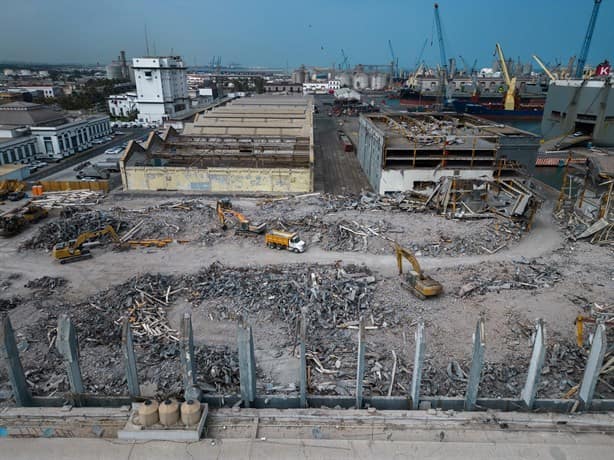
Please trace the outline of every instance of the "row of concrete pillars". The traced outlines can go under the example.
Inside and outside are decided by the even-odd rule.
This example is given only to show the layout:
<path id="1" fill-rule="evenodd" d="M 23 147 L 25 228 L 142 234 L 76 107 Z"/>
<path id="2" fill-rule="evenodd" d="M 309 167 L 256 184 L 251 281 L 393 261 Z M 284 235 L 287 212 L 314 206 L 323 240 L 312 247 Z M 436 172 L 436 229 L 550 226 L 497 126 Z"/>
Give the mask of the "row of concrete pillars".
<path id="1" fill-rule="evenodd" d="M 17 406 L 31 406 L 35 404 L 27 384 L 10 320 L 7 315 L 3 321 L 0 339 L 0 351 L 7 369 Z M 241 400 L 244 407 L 252 407 L 257 398 L 256 389 L 256 366 L 252 328 L 245 320 L 238 319 L 238 346 Z M 84 395 L 84 389 L 79 362 L 78 341 L 73 323 L 68 315 L 61 315 L 58 320 L 56 347 L 64 362 L 71 390 L 74 395 Z M 590 409 L 607 346 L 605 325 L 597 323 L 591 348 L 578 394 L 577 405 L 582 410 Z M 182 372 L 186 400 L 202 399 L 202 391 L 198 388 L 191 315 L 187 313 L 182 317 L 180 345 Z M 520 396 L 526 410 L 534 409 L 539 381 L 546 354 L 545 333 L 543 322 L 539 319 L 535 325 L 534 343 L 526 380 Z M 478 319 L 473 337 L 472 358 L 463 405 L 465 410 L 475 410 L 481 378 L 485 346 L 485 327 L 483 319 Z M 420 391 L 426 344 L 424 323 L 419 323 L 415 332 L 415 350 L 411 388 L 408 397 L 411 409 L 418 409 L 421 401 Z M 129 394 L 131 398 L 140 398 L 140 391 L 132 331 L 129 322 L 125 319 L 122 330 L 122 347 Z M 307 321 L 303 313 L 298 334 L 300 360 L 299 377 L 299 404 L 302 409 L 308 407 L 306 349 Z M 361 318 L 359 322 L 355 398 L 355 408 L 363 408 L 363 381 L 365 369 L 365 321 Z"/>

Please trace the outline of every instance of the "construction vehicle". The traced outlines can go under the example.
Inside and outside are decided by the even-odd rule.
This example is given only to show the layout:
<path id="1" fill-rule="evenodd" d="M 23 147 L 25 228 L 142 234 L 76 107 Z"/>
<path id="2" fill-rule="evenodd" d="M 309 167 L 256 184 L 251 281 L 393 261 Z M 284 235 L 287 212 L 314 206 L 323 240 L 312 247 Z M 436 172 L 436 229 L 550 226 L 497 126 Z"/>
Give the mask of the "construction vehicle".
<path id="1" fill-rule="evenodd" d="M 0 182 L 0 201 L 7 199 L 13 193 L 22 193 L 25 188 L 26 184 L 24 182 L 16 180 L 4 180 Z"/>
<path id="2" fill-rule="evenodd" d="M 47 216 L 48 214 L 47 210 L 39 206 L 31 204 L 31 202 L 25 203 L 25 205 L 0 215 L 0 235 L 6 237 L 15 235 L 21 232 L 30 224 L 35 223 Z"/>
<path id="3" fill-rule="evenodd" d="M 53 248 L 52 254 L 55 260 L 57 260 L 62 264 L 70 263 L 91 258 L 92 256 L 89 250 L 83 247 L 85 243 L 93 239 L 99 238 L 105 235 L 109 235 L 114 242 L 120 242 L 119 237 L 111 225 L 108 225 L 100 230 L 81 233 L 76 239 L 65 242 L 57 243 Z"/>
<path id="4" fill-rule="evenodd" d="M 284 249 L 297 253 L 303 253 L 305 250 L 305 242 L 301 240 L 296 232 L 286 232 L 277 230 L 273 230 L 265 235 L 265 243 L 269 248 Z"/>
<path id="5" fill-rule="evenodd" d="M 227 221 L 227 217 L 234 217 L 238 222 L 239 226 L 236 230 L 239 232 L 251 233 L 256 234 L 261 234 L 266 231 L 266 223 L 253 223 L 242 214 L 232 209 L 232 203 L 228 198 L 224 198 L 217 201 L 216 209 L 221 226 L 223 230 L 227 230 L 228 226 Z"/>
<path id="6" fill-rule="evenodd" d="M 442 285 L 429 276 L 424 274 L 418 262 L 413 253 L 406 249 L 395 243 L 395 251 L 399 273 L 402 277 L 401 282 L 402 286 L 409 290 L 413 294 L 417 297 L 423 300 L 427 298 L 439 295 L 443 290 Z M 406 258 L 411 264 L 413 269 L 411 270 L 403 277 L 403 258 Z"/>

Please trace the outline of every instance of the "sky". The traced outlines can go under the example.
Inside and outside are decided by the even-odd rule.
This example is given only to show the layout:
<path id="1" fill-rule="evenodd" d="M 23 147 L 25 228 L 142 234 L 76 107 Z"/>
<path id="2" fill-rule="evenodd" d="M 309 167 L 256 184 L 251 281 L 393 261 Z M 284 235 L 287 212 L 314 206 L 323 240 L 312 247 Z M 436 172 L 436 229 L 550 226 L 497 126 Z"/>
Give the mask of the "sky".
<path id="1" fill-rule="evenodd" d="M 328 66 L 342 63 L 341 48 L 346 52 L 350 64 L 387 64 L 391 59 L 387 40 L 391 40 L 401 68 L 413 68 L 425 43 L 423 59 L 429 66 L 439 63 L 439 49 L 434 23 L 433 0 L 309 0 L 305 1 L 251 0 L 213 1 L 205 0 L 4 0 L 0 12 L 0 61 L 60 63 L 109 63 L 123 48 L 130 58 L 146 54 L 145 27 L 148 31 L 150 54 L 165 55 L 172 53 L 181 55 L 189 66 L 208 63 L 212 56 L 221 56 L 222 64 L 237 63 L 248 66 L 293 68 L 301 64 Z M 593 6 L 593 0 L 440 0 L 439 4 L 447 56 L 458 59 L 462 55 L 469 64 L 478 58 L 478 67 L 490 66 L 494 58 L 495 43 L 500 42 L 506 57 L 528 62 L 535 53 L 549 64 L 564 63 L 580 51 Z M 588 60 L 593 65 L 605 58 L 614 61 L 614 28 L 610 24 L 614 19 L 614 0 L 603 0 Z"/>

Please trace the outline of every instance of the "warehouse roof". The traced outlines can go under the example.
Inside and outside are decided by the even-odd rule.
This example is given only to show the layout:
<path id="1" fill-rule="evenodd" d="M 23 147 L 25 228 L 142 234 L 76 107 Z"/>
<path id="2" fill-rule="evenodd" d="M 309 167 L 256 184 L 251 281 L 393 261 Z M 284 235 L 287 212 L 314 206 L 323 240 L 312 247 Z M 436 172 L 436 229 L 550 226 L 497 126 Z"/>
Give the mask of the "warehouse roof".
<path id="1" fill-rule="evenodd" d="M 19 101 L 0 105 L 0 125 L 17 126 L 56 126 L 64 124 L 68 122 L 65 112 L 55 110 L 45 105 Z"/>

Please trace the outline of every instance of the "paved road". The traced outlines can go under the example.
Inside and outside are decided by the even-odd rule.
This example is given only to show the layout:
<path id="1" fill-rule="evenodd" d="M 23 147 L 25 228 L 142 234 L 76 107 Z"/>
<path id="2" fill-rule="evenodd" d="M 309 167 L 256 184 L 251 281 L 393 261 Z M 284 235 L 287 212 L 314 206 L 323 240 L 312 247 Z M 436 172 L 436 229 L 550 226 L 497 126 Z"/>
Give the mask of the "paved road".
<path id="1" fill-rule="evenodd" d="M 315 168 L 314 179 L 316 191 L 338 194 L 357 194 L 364 190 L 371 190 L 370 185 L 357 159 L 355 152 L 344 152 L 337 136 L 338 124 L 339 119 L 330 117 L 325 113 L 325 109 L 321 109 L 319 114 L 315 114 L 314 120 L 315 126 Z"/>
<path id="2" fill-rule="evenodd" d="M 27 179 L 29 180 L 76 180 L 76 174 L 73 169 L 76 165 L 89 160 L 99 161 L 108 156 L 104 153 L 106 150 L 119 145 L 131 139 L 135 139 L 143 136 L 151 130 L 147 128 L 137 128 L 133 129 L 122 129 L 126 134 L 115 136 L 113 140 L 107 143 L 98 145 L 87 150 L 67 158 L 56 164 L 52 164 L 44 169 L 36 172 Z"/>
<path id="3" fill-rule="evenodd" d="M 525 442 L 521 440 L 472 442 L 472 433 L 468 433 L 465 442 L 412 441 L 330 440 L 277 439 L 273 440 L 245 439 L 204 440 L 192 443 L 170 442 L 151 442 L 137 443 L 98 439 L 3 439 L 0 459 L 15 460 L 28 459 L 62 460 L 117 459 L 129 460 L 238 459 L 262 460 L 291 459 L 327 459 L 342 460 L 379 459 L 446 459 L 497 460 L 538 459 L 543 460 L 612 459 L 612 436 L 587 433 L 585 442 L 566 442 L 554 433 L 544 433 L 541 442 Z"/>

